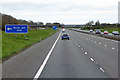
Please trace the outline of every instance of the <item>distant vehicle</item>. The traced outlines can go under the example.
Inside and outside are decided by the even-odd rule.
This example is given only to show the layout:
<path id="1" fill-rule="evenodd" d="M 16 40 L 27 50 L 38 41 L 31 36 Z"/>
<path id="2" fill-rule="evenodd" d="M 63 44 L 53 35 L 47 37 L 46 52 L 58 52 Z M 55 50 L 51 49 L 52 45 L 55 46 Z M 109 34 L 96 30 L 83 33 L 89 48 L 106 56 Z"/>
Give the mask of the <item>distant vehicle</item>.
<path id="1" fill-rule="evenodd" d="M 42 30 L 47 29 L 45 28 L 38 28 Z"/>
<path id="2" fill-rule="evenodd" d="M 93 30 L 90 30 L 90 32 L 93 32 Z"/>
<path id="3" fill-rule="evenodd" d="M 112 34 L 117 35 L 119 35 L 119 32 L 117 31 L 113 31 Z"/>
<path id="4" fill-rule="evenodd" d="M 104 31 L 104 34 L 108 34 L 108 31 Z"/>
<path id="5" fill-rule="evenodd" d="M 68 39 L 68 41 L 70 37 L 68 33 L 63 33 L 62 36 L 62 41 L 64 39 Z"/>
<path id="6" fill-rule="evenodd" d="M 95 33 L 97 34 L 101 34 L 101 30 L 96 30 Z"/>
<path id="7" fill-rule="evenodd" d="M 76 30 L 80 30 L 78 27 Z"/>
<path id="8" fill-rule="evenodd" d="M 62 32 L 65 32 L 65 29 L 63 27 Z"/>

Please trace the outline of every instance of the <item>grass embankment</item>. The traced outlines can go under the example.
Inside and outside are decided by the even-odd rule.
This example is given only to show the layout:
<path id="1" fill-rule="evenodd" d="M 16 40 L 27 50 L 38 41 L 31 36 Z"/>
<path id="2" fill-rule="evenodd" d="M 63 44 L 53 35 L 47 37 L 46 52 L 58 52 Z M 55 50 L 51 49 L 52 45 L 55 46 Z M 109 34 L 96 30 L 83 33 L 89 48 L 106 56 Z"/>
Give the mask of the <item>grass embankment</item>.
<path id="1" fill-rule="evenodd" d="M 48 37 L 56 32 L 55 30 L 51 29 L 47 29 L 45 30 L 37 30 L 29 31 L 28 34 L 25 35 L 30 37 L 28 37 L 29 39 L 28 40 L 24 40 L 24 34 L 17 34 L 17 38 L 16 39 L 15 34 L 8 34 L 10 35 L 6 34 L 3 30 L 2 35 L 2 57 L 3 59 L 10 56 L 14 54 L 22 49 L 23 49 L 31 45 L 32 44 L 36 43 L 36 42 L 40 41 L 40 36 L 42 40 Z"/>
<path id="2" fill-rule="evenodd" d="M 107 31 L 110 33 L 112 33 L 112 31 L 119 31 L 120 34 L 120 28 L 103 28 L 105 29 L 100 29 L 102 32 Z"/>
<path id="3" fill-rule="evenodd" d="M 105 26 L 107 27 L 98 27 L 100 28 L 92 27 L 84 27 L 83 30 L 87 30 L 92 29 L 96 30 L 97 29 L 101 30 L 101 32 L 108 31 L 110 33 L 112 33 L 112 31 L 119 31 L 120 33 L 120 28 L 116 27 L 111 27 Z"/>

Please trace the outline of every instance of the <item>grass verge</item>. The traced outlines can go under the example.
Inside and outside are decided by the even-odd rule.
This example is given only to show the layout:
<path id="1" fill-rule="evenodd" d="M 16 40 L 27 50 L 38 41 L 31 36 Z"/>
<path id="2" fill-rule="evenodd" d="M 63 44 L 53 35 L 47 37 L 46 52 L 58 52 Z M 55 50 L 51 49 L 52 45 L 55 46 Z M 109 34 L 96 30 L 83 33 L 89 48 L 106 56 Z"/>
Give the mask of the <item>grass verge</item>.
<path id="1" fill-rule="evenodd" d="M 45 30 L 37 30 L 29 31 L 28 35 L 27 33 L 26 35 L 25 33 L 26 39 L 28 39 L 28 40 L 24 40 L 24 35 L 24 34 L 17 34 L 17 37 L 15 37 L 15 34 L 8 34 L 10 35 L 6 34 L 3 30 L 2 33 L 2 59 L 3 59 L 12 55 L 16 53 L 22 49 L 23 49 L 31 45 L 40 41 L 40 37 L 41 39 L 42 40 L 48 37 L 56 32 L 55 30 L 51 29 L 47 29 Z"/>
<path id="2" fill-rule="evenodd" d="M 103 28 L 105 29 L 100 29 L 102 32 L 107 31 L 110 33 L 112 33 L 112 31 L 119 31 L 120 34 L 120 28 Z"/>
<path id="3" fill-rule="evenodd" d="M 112 31 L 119 31 L 120 34 L 120 27 L 99 27 L 99 28 L 94 28 L 93 26 L 92 28 L 91 27 L 84 27 L 84 29 L 83 30 L 89 30 L 91 28 L 91 29 L 93 28 L 95 31 L 97 29 L 101 30 L 101 32 L 108 31 L 109 33 L 112 33 Z M 89 28 L 89 29 L 86 28 Z"/>

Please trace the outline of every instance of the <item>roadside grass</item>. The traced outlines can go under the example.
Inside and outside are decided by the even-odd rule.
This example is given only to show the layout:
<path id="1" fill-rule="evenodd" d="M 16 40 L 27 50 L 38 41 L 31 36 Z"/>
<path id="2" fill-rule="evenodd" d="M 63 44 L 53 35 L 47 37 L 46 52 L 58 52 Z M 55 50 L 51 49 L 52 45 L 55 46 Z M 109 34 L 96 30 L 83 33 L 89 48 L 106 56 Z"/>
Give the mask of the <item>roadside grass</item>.
<path id="1" fill-rule="evenodd" d="M 100 27 L 97 29 L 102 31 L 100 32 L 109 31 L 107 32 L 112 33 L 112 31 L 119 31 L 120 34 L 120 28 L 114 27 Z M 84 30 L 90 30 L 86 28 L 85 28 Z M 94 27 L 93 26 L 93 28 L 94 28 Z M 95 29 L 96 31 L 96 28 Z"/>
<path id="2" fill-rule="evenodd" d="M 17 34 L 17 37 L 15 37 L 15 34 L 8 34 L 10 35 L 6 34 L 3 30 L 2 33 L 2 57 L 3 59 L 10 56 L 14 54 L 22 49 L 23 49 L 33 44 L 38 42 L 38 40 L 39 42 L 41 37 L 41 41 L 42 40 L 48 37 L 56 32 L 55 30 L 51 29 L 47 29 L 45 30 L 37 30 L 29 31 L 28 34 L 25 34 L 26 38 L 27 39 L 28 37 L 28 40 L 25 40 L 24 39 L 24 34 Z"/>
<path id="3" fill-rule="evenodd" d="M 120 33 L 120 28 L 103 28 L 105 29 L 100 29 L 102 32 L 107 31 L 110 33 L 112 33 L 112 31 L 119 31 Z"/>

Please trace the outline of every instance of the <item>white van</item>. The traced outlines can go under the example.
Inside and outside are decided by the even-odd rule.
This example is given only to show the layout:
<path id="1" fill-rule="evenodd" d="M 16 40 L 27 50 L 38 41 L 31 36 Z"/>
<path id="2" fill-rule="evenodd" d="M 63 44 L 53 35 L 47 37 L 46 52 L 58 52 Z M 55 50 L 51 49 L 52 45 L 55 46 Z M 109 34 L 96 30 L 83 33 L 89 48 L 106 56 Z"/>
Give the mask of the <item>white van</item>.
<path id="1" fill-rule="evenodd" d="M 65 29 L 62 29 L 62 32 L 65 32 Z"/>

